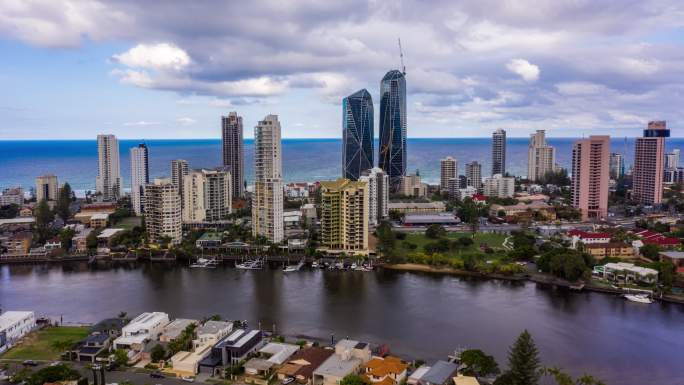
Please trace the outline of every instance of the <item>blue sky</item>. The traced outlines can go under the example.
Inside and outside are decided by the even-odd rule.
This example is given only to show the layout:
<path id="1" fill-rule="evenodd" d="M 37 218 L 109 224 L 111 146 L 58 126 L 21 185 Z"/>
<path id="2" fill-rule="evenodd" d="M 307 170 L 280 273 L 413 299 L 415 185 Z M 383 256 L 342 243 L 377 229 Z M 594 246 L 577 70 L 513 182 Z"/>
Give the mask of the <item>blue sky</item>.
<path id="1" fill-rule="evenodd" d="M 280 115 L 284 137 L 340 137 L 341 98 L 366 87 L 378 103 L 378 83 L 386 71 L 399 67 L 397 36 L 402 38 L 407 68 L 409 137 L 436 137 L 487 136 L 501 126 L 512 136 L 525 136 L 537 129 L 546 129 L 549 136 L 577 136 L 595 134 L 635 137 L 649 120 L 665 119 L 676 137 L 684 117 L 684 4 L 679 1 L 551 1 L 420 1 L 384 2 L 355 0 L 336 2 L 310 0 L 231 2 L 47 0 L 7 0 L 0 3 L 0 139 L 92 139 L 99 133 L 113 133 L 122 138 L 218 138 L 220 116 L 234 110 L 244 116 L 246 137 L 251 137 L 255 122 L 270 112 Z"/>

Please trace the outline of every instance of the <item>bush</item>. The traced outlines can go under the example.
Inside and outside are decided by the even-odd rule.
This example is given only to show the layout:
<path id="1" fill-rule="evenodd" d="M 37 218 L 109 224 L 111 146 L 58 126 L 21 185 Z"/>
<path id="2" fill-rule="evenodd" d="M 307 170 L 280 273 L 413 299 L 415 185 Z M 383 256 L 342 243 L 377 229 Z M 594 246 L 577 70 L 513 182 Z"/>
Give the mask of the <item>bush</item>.
<path id="1" fill-rule="evenodd" d="M 446 231 L 443 226 L 442 226 L 438 224 L 432 224 L 426 229 L 425 233 L 426 237 L 433 239 L 437 239 L 442 237 L 446 235 Z"/>
<path id="2" fill-rule="evenodd" d="M 424 246 L 424 249 L 427 254 L 439 253 L 443 253 L 449 251 L 449 240 L 447 239 L 439 239 L 438 241 L 432 242 L 429 243 Z"/>

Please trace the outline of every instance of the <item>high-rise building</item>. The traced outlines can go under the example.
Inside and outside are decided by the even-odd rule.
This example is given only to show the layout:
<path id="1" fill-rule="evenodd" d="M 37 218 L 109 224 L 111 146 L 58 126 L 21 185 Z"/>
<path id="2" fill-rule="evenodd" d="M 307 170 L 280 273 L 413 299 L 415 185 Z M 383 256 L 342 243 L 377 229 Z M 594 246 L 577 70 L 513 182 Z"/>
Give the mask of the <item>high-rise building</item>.
<path id="1" fill-rule="evenodd" d="M 97 138 L 98 150 L 98 174 L 96 180 L 96 190 L 103 201 L 117 201 L 121 196 L 121 191 L 122 187 L 120 173 L 119 147 L 117 138 L 113 135 L 100 134 Z"/>
<path id="2" fill-rule="evenodd" d="M 149 184 L 145 187 L 145 225 L 149 242 L 160 243 L 165 238 L 170 239 L 170 244 L 179 244 L 182 239 L 181 200 L 176 187 L 169 178 L 164 179 L 155 179 L 153 183 Z"/>
<path id="3" fill-rule="evenodd" d="M 244 155 L 243 132 L 243 121 L 241 116 L 238 116 L 237 112 L 230 112 L 228 116 L 222 116 L 222 152 L 223 166 L 230 171 L 232 178 L 233 197 L 242 197 L 244 194 L 244 185 L 245 181 L 244 170 Z"/>
<path id="4" fill-rule="evenodd" d="M 203 169 L 192 171 L 183 178 L 182 220 L 186 223 L 191 223 L 214 222 L 222 220 L 231 213 L 232 207 L 232 177 L 230 173 L 227 169 L 208 170 Z"/>
<path id="5" fill-rule="evenodd" d="M 661 204 L 662 198 L 664 163 L 665 138 L 670 136 L 670 131 L 666 127 L 666 121 L 650 121 L 646 130 L 644 130 L 643 137 L 635 139 L 635 152 L 632 176 L 632 199 L 645 205 Z"/>
<path id="6" fill-rule="evenodd" d="M 182 202 L 184 201 L 184 177 L 189 174 L 189 169 L 188 162 L 183 159 L 176 159 L 171 161 L 171 180 L 173 184 L 177 187 L 178 191 L 180 197 Z"/>
<path id="7" fill-rule="evenodd" d="M 458 171 L 458 164 L 457 160 L 450 156 L 445 157 L 447 158 L 441 159 L 440 164 L 440 190 L 447 191 L 448 189 L 449 179 L 456 178 Z"/>
<path id="8" fill-rule="evenodd" d="M 24 190 L 19 185 L 15 187 L 11 187 L 3 189 L 2 193 L 0 196 L 0 206 L 15 205 L 21 206 L 24 202 Z"/>
<path id="9" fill-rule="evenodd" d="M 617 153 L 610 153 L 610 175 L 611 179 L 616 180 L 620 179 L 624 174 L 624 159 L 622 154 Z"/>
<path id="10" fill-rule="evenodd" d="M 36 189 L 36 199 L 38 203 L 43 200 L 47 201 L 49 205 L 53 205 L 58 199 L 59 190 L 58 185 L 58 181 L 57 176 L 53 175 L 46 175 L 37 177 L 35 181 Z"/>
<path id="11" fill-rule="evenodd" d="M 490 177 L 485 177 L 483 185 L 483 193 L 485 196 L 492 197 L 504 198 L 513 197 L 515 192 L 515 177 L 504 177 L 500 174 L 496 174 Z"/>
<path id="12" fill-rule="evenodd" d="M 578 140 L 573 147 L 572 170 L 572 206 L 580 210 L 583 220 L 590 219 L 601 219 L 607 216 L 610 173 L 609 165 L 610 151 L 610 137 L 604 135 L 592 136 L 586 139 Z"/>
<path id="13" fill-rule="evenodd" d="M 427 183 L 422 183 L 420 174 L 417 172 L 414 174 L 404 175 L 401 179 L 398 193 L 403 196 L 418 197 L 423 197 L 427 196 Z"/>
<path id="14" fill-rule="evenodd" d="M 500 174 L 503 175 L 506 173 L 506 131 L 500 128 L 492 134 L 492 175 Z"/>
<path id="15" fill-rule="evenodd" d="M 406 110 L 406 86 L 404 74 L 397 70 L 391 70 L 383 78 L 380 85 L 380 96 L 379 133 L 380 137 L 379 162 L 379 167 L 388 174 L 393 191 L 397 190 L 401 182 L 401 177 L 406 174 L 407 149 L 406 144 L 407 131 Z"/>
<path id="16" fill-rule="evenodd" d="M 283 209 L 282 165 L 281 142 L 281 127 L 277 115 L 268 115 L 255 126 L 254 143 L 254 163 L 255 185 L 252 203 L 252 232 L 254 236 L 262 236 L 274 243 L 282 242 L 284 236 Z"/>
<path id="17" fill-rule="evenodd" d="M 482 187 L 481 166 L 477 161 L 473 161 L 469 163 L 466 163 L 465 168 L 465 172 L 468 186 L 472 186 L 479 191 Z"/>
<path id="18" fill-rule="evenodd" d="M 144 190 L 146 185 L 149 184 L 149 158 L 148 149 L 145 144 L 140 144 L 136 147 L 132 147 L 130 150 L 131 166 L 131 201 L 134 212 L 138 217 L 144 213 Z"/>
<path id="19" fill-rule="evenodd" d="M 672 152 L 665 154 L 665 161 L 664 168 L 666 169 L 675 168 L 679 167 L 680 154 L 680 150 L 675 148 Z"/>
<path id="20" fill-rule="evenodd" d="M 368 189 L 369 215 L 369 226 L 377 226 L 380 221 L 388 216 L 389 190 L 389 178 L 385 172 L 377 166 L 373 168 L 365 171 L 359 180 L 367 183 Z"/>
<path id="21" fill-rule="evenodd" d="M 370 94 L 365 88 L 343 99 L 342 107 L 343 109 L 343 136 L 342 163 L 343 177 L 353 180 L 358 180 L 363 171 L 373 168 L 374 162 L 374 112 L 372 99 Z"/>
<path id="22" fill-rule="evenodd" d="M 554 171 L 555 161 L 555 148 L 546 144 L 545 130 L 537 130 L 535 134 L 531 134 L 528 152 L 528 179 L 533 182 L 538 181 L 548 173 Z"/>
<path id="23" fill-rule="evenodd" d="M 351 181 L 347 179 L 341 178 L 335 181 L 321 181 L 321 242 L 323 246 L 333 250 L 341 250 L 361 253 L 365 253 L 368 248 L 368 210 L 369 204 L 367 183 L 362 181 Z"/>
<path id="24" fill-rule="evenodd" d="M 468 185 L 468 179 L 466 175 L 458 175 L 458 183 L 459 189 L 465 189 Z"/>

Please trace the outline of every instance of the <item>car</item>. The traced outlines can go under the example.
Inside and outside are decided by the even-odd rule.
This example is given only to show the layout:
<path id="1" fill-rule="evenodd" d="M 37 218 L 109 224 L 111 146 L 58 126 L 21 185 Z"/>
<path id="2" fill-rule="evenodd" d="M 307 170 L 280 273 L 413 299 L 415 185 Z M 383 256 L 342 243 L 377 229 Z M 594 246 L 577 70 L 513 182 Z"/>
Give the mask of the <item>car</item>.
<path id="1" fill-rule="evenodd" d="M 100 370 L 102 369 L 102 365 L 98 364 L 93 364 L 92 367 L 93 370 Z"/>
<path id="2" fill-rule="evenodd" d="M 38 366 L 38 363 L 32 360 L 26 360 L 21 363 L 25 366 L 34 366 L 32 367 Z"/>
<path id="3" fill-rule="evenodd" d="M 292 377 L 287 377 L 283 379 L 281 383 L 283 384 L 281 385 L 287 385 L 291 383 L 296 379 Z"/>
<path id="4" fill-rule="evenodd" d="M 150 377 L 159 379 L 160 378 L 164 378 L 164 375 L 159 372 L 152 372 L 151 374 L 150 372 Z"/>
<path id="5" fill-rule="evenodd" d="M 181 380 L 185 382 L 189 382 L 191 383 L 195 381 L 194 377 L 188 376 L 183 376 L 182 375 Z"/>
<path id="6" fill-rule="evenodd" d="M 107 372 L 108 371 L 116 370 L 118 368 L 118 364 L 114 362 L 111 362 L 107 364 L 105 368 L 106 368 Z"/>
<path id="7" fill-rule="evenodd" d="M 59 361 L 56 361 L 49 364 L 50 367 L 54 367 L 63 364 Z"/>

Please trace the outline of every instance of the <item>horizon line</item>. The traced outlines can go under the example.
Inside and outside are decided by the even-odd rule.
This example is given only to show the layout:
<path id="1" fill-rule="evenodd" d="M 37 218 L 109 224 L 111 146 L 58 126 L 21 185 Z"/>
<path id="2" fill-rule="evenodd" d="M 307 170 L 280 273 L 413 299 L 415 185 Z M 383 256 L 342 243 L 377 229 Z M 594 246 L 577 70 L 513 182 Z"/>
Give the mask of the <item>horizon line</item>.
<path id="1" fill-rule="evenodd" d="M 0 142 L 25 141 L 96 141 L 97 137 L 92 138 L 69 138 L 65 139 L 49 138 L 0 138 Z M 117 140 L 132 140 L 145 141 L 168 140 L 176 140 L 180 141 L 191 140 L 221 140 L 220 137 L 177 138 L 127 138 L 117 137 Z M 469 136 L 455 137 L 407 137 L 407 139 L 491 139 L 491 136 Z M 342 137 L 282 137 L 281 140 L 333 140 L 342 140 Z M 580 139 L 585 138 L 585 136 L 547 136 L 546 139 Z M 631 139 L 640 138 L 643 136 L 615 136 L 607 135 L 612 139 Z M 507 136 L 507 139 L 529 139 L 529 136 Z M 679 139 L 684 139 L 684 136 L 671 136 L 668 138 Z M 253 140 L 254 138 L 250 137 L 243 140 Z M 380 138 L 374 138 L 375 141 Z"/>

